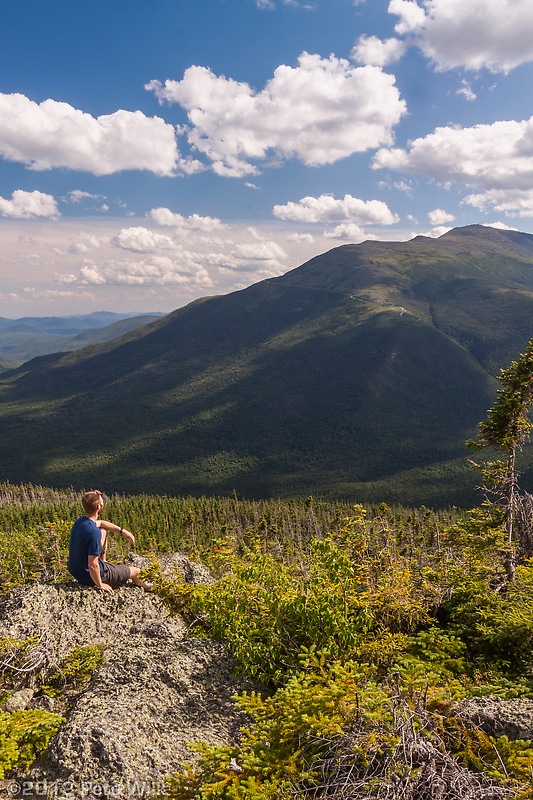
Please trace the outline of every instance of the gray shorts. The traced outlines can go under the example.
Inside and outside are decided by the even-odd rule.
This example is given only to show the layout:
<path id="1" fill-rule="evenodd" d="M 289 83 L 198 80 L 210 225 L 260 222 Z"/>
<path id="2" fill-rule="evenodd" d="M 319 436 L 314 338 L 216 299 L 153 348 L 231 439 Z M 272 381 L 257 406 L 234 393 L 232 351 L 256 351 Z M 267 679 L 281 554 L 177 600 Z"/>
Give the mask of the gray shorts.
<path id="1" fill-rule="evenodd" d="M 130 569 L 127 565 L 119 564 L 114 564 L 107 562 L 102 562 L 103 571 L 102 578 L 102 582 L 106 583 L 115 588 L 123 585 L 130 579 Z"/>

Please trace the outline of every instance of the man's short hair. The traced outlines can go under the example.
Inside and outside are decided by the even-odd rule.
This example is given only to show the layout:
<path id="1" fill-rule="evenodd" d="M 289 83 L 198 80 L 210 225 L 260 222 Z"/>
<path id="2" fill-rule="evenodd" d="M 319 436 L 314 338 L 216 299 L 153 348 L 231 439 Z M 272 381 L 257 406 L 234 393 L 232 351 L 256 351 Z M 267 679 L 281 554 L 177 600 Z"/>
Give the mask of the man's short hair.
<path id="1" fill-rule="evenodd" d="M 84 510 L 92 514 L 98 510 L 100 500 L 102 499 L 102 492 L 98 490 L 91 490 L 83 494 L 81 500 Z"/>

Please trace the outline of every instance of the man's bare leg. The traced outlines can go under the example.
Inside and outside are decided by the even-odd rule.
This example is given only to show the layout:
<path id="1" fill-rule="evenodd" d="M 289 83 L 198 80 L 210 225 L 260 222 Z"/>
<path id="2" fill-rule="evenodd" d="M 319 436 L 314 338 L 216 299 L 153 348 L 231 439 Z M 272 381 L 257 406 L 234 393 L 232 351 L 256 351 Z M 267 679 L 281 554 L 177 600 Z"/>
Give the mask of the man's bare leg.
<path id="1" fill-rule="evenodd" d="M 148 583 L 143 579 L 139 577 L 140 569 L 137 567 L 129 567 L 130 571 L 130 577 L 133 583 L 138 586 L 146 590 L 152 589 L 152 584 Z"/>

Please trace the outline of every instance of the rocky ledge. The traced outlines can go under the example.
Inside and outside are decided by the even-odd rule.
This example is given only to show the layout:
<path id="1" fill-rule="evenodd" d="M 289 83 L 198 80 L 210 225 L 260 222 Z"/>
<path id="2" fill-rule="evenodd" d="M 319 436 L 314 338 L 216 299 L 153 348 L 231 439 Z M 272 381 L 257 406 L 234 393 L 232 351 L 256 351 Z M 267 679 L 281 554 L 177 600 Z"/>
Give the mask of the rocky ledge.
<path id="1" fill-rule="evenodd" d="M 214 744 L 233 741 L 241 722 L 233 705 L 231 697 L 245 686 L 235 678 L 233 662 L 222 642 L 190 636 L 183 620 L 169 615 L 157 597 L 129 584 L 109 595 L 72 583 L 57 585 L 35 584 L 14 590 L 0 602 L 0 634 L 19 639 L 38 637 L 38 644 L 52 665 L 77 646 L 97 643 L 105 648 L 105 659 L 86 689 L 76 697 L 58 734 L 52 741 L 45 759 L 22 783 L 25 796 L 50 796 L 78 799 L 97 796 L 104 798 L 146 796 L 160 791 L 164 778 L 191 757 L 190 743 L 200 739 Z M 166 563 L 166 571 L 177 571 L 188 581 L 210 581 L 209 574 L 180 555 Z M 42 707 L 43 700 L 53 703 L 49 698 L 35 697 L 27 686 L 11 696 L 12 709 Z"/>
<path id="2" fill-rule="evenodd" d="M 483 696 L 470 698 L 457 704 L 456 711 L 463 721 L 469 725 L 479 727 L 487 734 L 495 737 L 506 736 L 513 741 L 519 739 L 533 741 L 533 699 L 525 698 L 519 698 L 507 700 L 491 696 Z"/>

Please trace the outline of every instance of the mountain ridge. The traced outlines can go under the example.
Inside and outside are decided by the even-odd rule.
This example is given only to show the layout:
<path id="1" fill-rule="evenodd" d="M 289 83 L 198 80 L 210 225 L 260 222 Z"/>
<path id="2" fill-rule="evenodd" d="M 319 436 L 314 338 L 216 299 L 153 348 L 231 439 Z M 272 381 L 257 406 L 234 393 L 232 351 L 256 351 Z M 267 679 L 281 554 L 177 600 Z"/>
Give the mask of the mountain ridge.
<path id="1" fill-rule="evenodd" d="M 28 365 L 0 379 L 0 430 L 3 440 L 18 450 L 17 460 L 1 451 L 0 470 L 8 479 L 66 485 L 111 482 L 115 490 L 199 494 L 236 492 L 249 497 L 319 494 L 351 499 L 441 505 L 473 502 L 476 475 L 469 470 L 464 443 L 494 400 L 497 374 L 528 344 L 533 316 L 533 236 L 478 226 L 453 230 L 436 240 L 418 238 L 409 242 L 368 242 L 335 248 L 280 277 L 269 279 L 228 295 L 202 298 L 110 343 L 94 345 L 43 364 Z M 94 453 L 79 428 L 81 418 L 87 431 L 98 430 L 98 448 Z M 22 433 L 31 434 L 33 447 L 20 446 Z"/>

